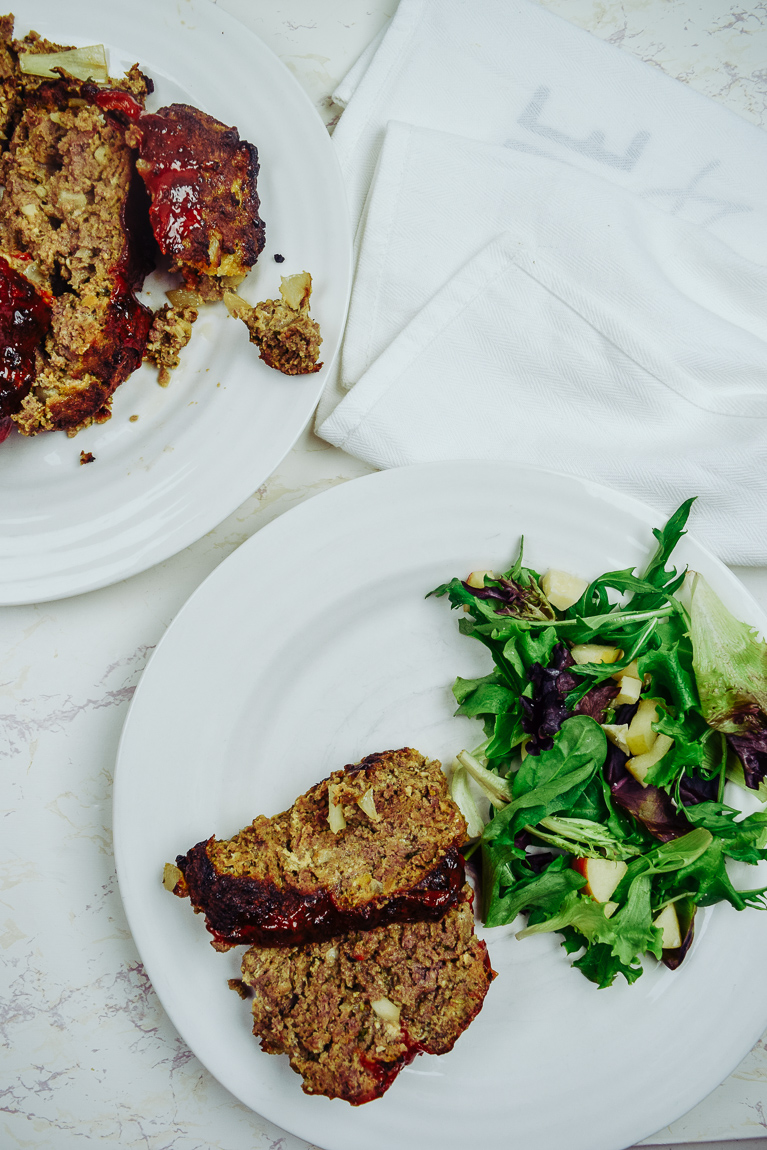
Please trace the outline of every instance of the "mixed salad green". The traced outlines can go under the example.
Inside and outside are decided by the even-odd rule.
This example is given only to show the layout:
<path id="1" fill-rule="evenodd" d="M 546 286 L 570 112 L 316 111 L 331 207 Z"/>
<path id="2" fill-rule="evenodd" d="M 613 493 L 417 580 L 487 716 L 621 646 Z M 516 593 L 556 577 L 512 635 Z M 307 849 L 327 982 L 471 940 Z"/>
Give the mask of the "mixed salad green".
<path id="1" fill-rule="evenodd" d="M 459 629 L 488 648 L 495 666 L 479 679 L 458 678 L 453 687 L 459 714 L 482 720 L 486 738 L 476 749 L 458 754 L 450 789 L 466 817 L 482 864 L 482 917 L 489 927 L 511 923 L 521 911 L 529 915 L 520 936 L 557 931 L 582 974 L 603 988 L 621 974 L 631 983 L 642 974 L 641 956 L 648 952 L 675 969 L 692 944 L 696 909 L 725 900 L 738 910 L 767 907 L 766 887 L 737 891 L 727 871 L 727 859 L 754 864 L 767 858 L 767 812 L 744 815 L 723 801 L 726 778 L 767 799 L 767 646 L 751 628 L 735 619 L 701 577 L 666 565 L 684 529 L 693 500 L 687 500 L 656 535 L 657 547 L 642 575 L 631 569 L 607 572 L 588 584 L 558 572 L 539 573 L 523 565 L 522 551 L 506 573 L 473 572 L 466 581 L 456 578 L 432 592 L 464 610 Z M 480 815 L 477 788 L 490 800 L 489 819 Z"/>

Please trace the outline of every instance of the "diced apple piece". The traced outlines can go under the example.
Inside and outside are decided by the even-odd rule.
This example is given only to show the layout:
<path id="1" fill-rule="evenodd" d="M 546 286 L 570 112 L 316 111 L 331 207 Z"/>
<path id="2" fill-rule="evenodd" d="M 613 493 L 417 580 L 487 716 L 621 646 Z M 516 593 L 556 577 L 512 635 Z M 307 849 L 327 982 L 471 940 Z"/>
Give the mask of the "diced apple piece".
<path id="1" fill-rule="evenodd" d="M 615 672 L 612 676 L 615 680 L 620 680 L 623 676 L 627 676 L 641 680 L 642 678 L 639 673 L 637 660 L 633 660 L 627 667 L 622 670 Z"/>
<path id="2" fill-rule="evenodd" d="M 636 756 L 644 754 L 651 749 L 657 737 L 657 733 L 652 728 L 652 723 L 656 722 L 659 718 L 655 699 L 641 699 L 636 713 L 629 726 L 627 741 L 632 755 Z"/>
<path id="3" fill-rule="evenodd" d="M 571 647 L 571 654 L 576 664 L 597 663 L 611 664 L 615 662 L 622 657 L 623 652 L 620 648 L 612 646 L 595 644 L 578 644 Z"/>
<path id="4" fill-rule="evenodd" d="M 619 748 L 627 756 L 631 754 L 626 741 L 626 737 L 628 730 L 628 724 L 603 724 L 602 728 L 610 741 Z"/>
<path id="5" fill-rule="evenodd" d="M 618 695 L 614 697 L 611 703 L 611 707 L 617 707 L 622 705 L 635 703 L 639 700 L 642 688 L 642 683 L 640 679 L 632 677 L 628 675 L 624 675 L 618 678 L 619 690 Z"/>
<path id="6" fill-rule="evenodd" d="M 599 902 L 608 902 L 627 870 L 627 864 L 622 861 L 615 861 L 598 858 L 576 858 L 572 865 L 575 870 L 586 878 L 586 885 L 581 889 Z"/>
<path id="7" fill-rule="evenodd" d="M 615 912 L 618 908 L 619 904 L 612 901 L 608 901 L 604 907 L 604 913 L 606 918 L 610 918 Z"/>
<path id="8" fill-rule="evenodd" d="M 543 576 L 541 580 L 541 588 L 551 604 L 558 610 L 565 610 L 577 602 L 581 597 L 588 585 L 587 581 L 570 573 L 550 568 Z"/>
<path id="9" fill-rule="evenodd" d="M 670 749 L 675 740 L 667 735 L 660 733 L 656 738 L 650 750 L 643 754 L 629 758 L 625 764 L 626 768 L 634 777 L 638 781 L 644 785 L 644 780 L 650 767 L 657 763 Z"/>
<path id="10" fill-rule="evenodd" d="M 677 950 L 682 944 L 682 938 L 678 916 L 674 904 L 670 902 L 653 921 L 653 925 L 662 931 L 662 945 L 663 949 Z"/>
<path id="11" fill-rule="evenodd" d="M 471 572 L 465 582 L 472 588 L 481 589 L 485 587 L 485 578 L 494 579 L 494 572 L 490 570 L 477 570 Z"/>

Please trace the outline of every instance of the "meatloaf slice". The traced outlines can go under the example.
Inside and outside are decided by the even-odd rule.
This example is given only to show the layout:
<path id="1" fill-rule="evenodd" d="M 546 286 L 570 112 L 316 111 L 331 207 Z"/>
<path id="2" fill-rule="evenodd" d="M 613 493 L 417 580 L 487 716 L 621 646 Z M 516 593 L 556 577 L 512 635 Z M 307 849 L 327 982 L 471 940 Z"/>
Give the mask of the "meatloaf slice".
<path id="1" fill-rule="evenodd" d="M 303 1091 L 361 1104 L 383 1095 L 398 1074 L 419 1053 L 447 1053 L 481 1008 L 493 974 L 485 945 L 475 937 L 470 888 L 464 885 L 460 901 L 439 922 L 394 924 L 302 946 L 279 948 L 253 947 L 245 954 L 242 965 L 243 984 L 252 992 L 253 1031 L 266 1053 L 288 1054 L 292 1068 L 303 1077 Z"/>
<path id="2" fill-rule="evenodd" d="M 12 268 L 34 283 L 51 303 L 50 328 L 41 344 L 34 381 L 12 416 L 22 432 L 31 436 L 42 430 L 64 429 L 73 434 L 82 426 L 109 418 L 112 393 L 141 363 L 152 315 L 134 296 L 153 262 L 148 222 L 142 225 L 139 198 L 146 194 L 133 169 L 133 157 L 120 122 L 99 104 L 100 95 L 93 85 L 69 79 L 43 82 L 25 97 L 24 109 L 0 168 L 0 180 L 4 186 L 0 233 L 0 252 Z M 4 346 L 12 334 L 2 325 L 0 336 Z"/>
<path id="3" fill-rule="evenodd" d="M 277 946 L 292 945 L 329 937 L 347 930 L 372 928 L 393 921 L 438 919 L 455 903 L 464 882 L 463 860 L 457 850 L 466 840 L 466 822 L 449 794 L 441 765 L 408 748 L 372 755 L 333 774 L 298 798 L 290 809 L 272 818 L 260 816 L 231 840 L 207 839 L 178 857 L 174 894 L 190 897 L 196 911 L 204 913 L 217 950 L 241 943 Z"/>
<path id="4" fill-rule="evenodd" d="M 259 216 L 260 201 L 257 192 L 258 154 L 254 145 L 240 139 L 236 129 L 189 105 L 173 104 L 152 114 L 144 113 L 132 128 L 130 138 L 139 151 L 137 166 L 149 193 L 151 226 L 161 251 L 171 258 L 171 269 L 181 271 L 187 286 L 197 290 L 205 298 L 220 298 L 231 277 L 241 278 L 252 268 L 265 243 L 265 227 Z"/>

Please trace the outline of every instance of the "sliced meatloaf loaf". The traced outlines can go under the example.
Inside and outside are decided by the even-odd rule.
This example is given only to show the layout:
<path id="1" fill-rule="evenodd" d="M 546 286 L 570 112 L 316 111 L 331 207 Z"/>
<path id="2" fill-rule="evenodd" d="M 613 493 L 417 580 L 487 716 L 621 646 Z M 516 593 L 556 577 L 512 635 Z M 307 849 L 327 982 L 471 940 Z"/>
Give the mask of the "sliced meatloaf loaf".
<path id="1" fill-rule="evenodd" d="M 418 1053 L 447 1053 L 481 1008 L 493 974 L 484 942 L 475 938 L 470 887 L 464 886 L 460 901 L 439 922 L 395 924 L 303 946 L 280 948 L 253 947 L 243 956 L 242 981 L 252 994 L 253 1030 L 266 1053 L 288 1054 L 292 1068 L 303 1077 L 304 1092 L 341 1098 L 356 1106 L 383 1095 L 398 1074 Z"/>
<path id="2" fill-rule="evenodd" d="M 327 938 L 347 930 L 371 928 L 394 921 L 439 919 L 456 901 L 465 879 L 459 848 L 466 840 L 466 822 L 449 794 L 440 762 L 427 760 L 416 751 L 406 748 L 372 755 L 333 774 L 298 798 L 290 809 L 272 818 L 260 816 L 231 840 L 207 839 L 178 857 L 174 894 L 189 896 L 196 911 L 204 913 L 217 950 L 241 943 L 281 946 Z"/>

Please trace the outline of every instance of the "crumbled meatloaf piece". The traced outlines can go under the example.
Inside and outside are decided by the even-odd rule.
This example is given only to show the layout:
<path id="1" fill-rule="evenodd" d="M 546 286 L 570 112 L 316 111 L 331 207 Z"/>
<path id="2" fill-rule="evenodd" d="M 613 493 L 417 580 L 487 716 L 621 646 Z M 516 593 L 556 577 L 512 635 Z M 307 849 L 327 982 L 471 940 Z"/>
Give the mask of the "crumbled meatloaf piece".
<path id="1" fill-rule="evenodd" d="M 167 304 L 154 313 L 146 349 L 145 358 L 159 368 L 159 382 L 161 386 L 169 386 L 171 371 L 177 367 L 180 361 L 180 352 L 188 343 L 192 334 L 192 326 L 199 314 L 194 307 L 175 307 Z"/>
<path id="2" fill-rule="evenodd" d="M 71 434 L 90 423 L 109 419 L 112 393 L 141 363 L 152 315 L 134 296 L 153 264 L 153 243 L 142 207 L 143 187 L 134 172 L 132 153 L 125 140 L 125 126 L 98 104 L 100 95 L 93 85 L 70 79 L 41 82 L 25 94 L 24 108 L 0 167 L 0 180 L 4 187 L 2 217 L 0 221 L 0 252 L 12 267 L 34 283 L 51 305 L 50 327 L 40 350 L 34 382 L 12 416 L 22 433 L 32 435 L 42 430 L 62 429 Z M 0 328 L 0 339 L 6 344 L 10 333 Z"/>
<path id="3" fill-rule="evenodd" d="M 303 1091 L 361 1104 L 383 1095 L 398 1074 L 419 1053 L 441 1054 L 448 1051 L 480 1010 L 493 975 L 485 944 L 475 937 L 470 887 L 464 886 L 460 901 L 439 922 L 395 924 L 303 946 L 279 948 L 252 947 L 242 961 L 242 983 L 252 991 L 253 1030 L 267 1053 L 288 1055 L 293 1069 L 303 1077 Z"/>
<path id="4" fill-rule="evenodd" d="M 260 357 L 270 367 L 289 375 L 309 374 L 320 370 L 324 364 L 317 362 L 322 341 L 319 325 L 309 316 L 309 302 L 311 294 L 311 274 L 305 272 L 283 278 L 280 287 L 281 299 L 264 301 L 252 307 L 233 292 L 227 292 L 224 297 L 225 304 L 232 315 L 242 320 L 248 328 L 250 341 L 259 347 Z"/>
<path id="5" fill-rule="evenodd" d="M 464 883 L 463 862 L 458 850 L 466 838 L 466 822 L 448 793 L 446 780 L 438 761 L 429 761 L 416 751 L 406 748 L 372 755 L 335 773 L 300 797 L 289 810 L 272 818 L 260 816 L 231 840 L 219 841 L 212 837 L 177 858 L 178 876 L 173 893 L 190 897 L 196 911 L 205 913 L 214 948 L 224 950 L 235 944 L 292 945 L 335 935 L 347 930 L 371 928 L 394 921 L 438 919 L 455 902 Z M 329 823 L 331 805 L 335 832 Z"/>
<path id="6" fill-rule="evenodd" d="M 181 271 L 187 287 L 198 291 L 205 298 L 221 298 L 229 277 L 245 275 L 255 262 L 265 243 L 265 227 L 258 214 L 260 205 L 257 192 L 258 156 L 255 146 L 240 139 L 237 130 L 192 107 L 175 103 L 154 114 L 145 114 L 132 126 L 130 138 L 139 151 L 137 166 L 150 196 L 150 219 L 160 250 L 172 259 L 172 269 Z"/>

